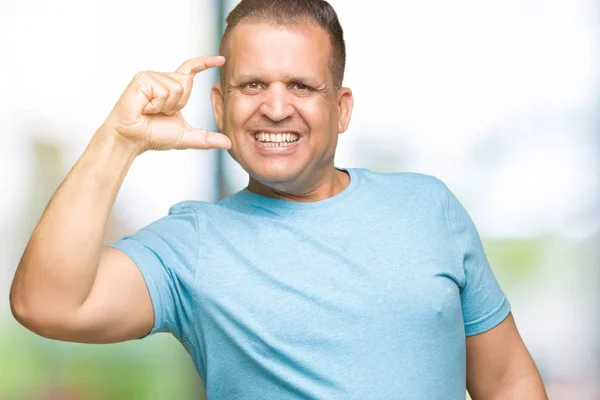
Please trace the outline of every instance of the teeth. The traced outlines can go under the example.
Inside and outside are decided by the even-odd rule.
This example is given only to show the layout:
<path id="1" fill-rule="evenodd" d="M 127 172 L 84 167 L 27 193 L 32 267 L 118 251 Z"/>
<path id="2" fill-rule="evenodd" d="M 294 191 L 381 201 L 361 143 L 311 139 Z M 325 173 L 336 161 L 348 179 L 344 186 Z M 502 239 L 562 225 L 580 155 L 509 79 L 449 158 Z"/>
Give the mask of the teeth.
<path id="1" fill-rule="evenodd" d="M 260 146 L 271 147 L 284 147 L 289 146 L 293 144 L 293 142 L 260 142 L 260 141 L 258 142 L 262 145 Z"/>
<path id="2" fill-rule="evenodd" d="M 299 140 L 299 135 L 292 133 L 269 133 L 261 132 L 254 135 L 256 140 L 267 146 L 277 146 L 288 145 Z"/>

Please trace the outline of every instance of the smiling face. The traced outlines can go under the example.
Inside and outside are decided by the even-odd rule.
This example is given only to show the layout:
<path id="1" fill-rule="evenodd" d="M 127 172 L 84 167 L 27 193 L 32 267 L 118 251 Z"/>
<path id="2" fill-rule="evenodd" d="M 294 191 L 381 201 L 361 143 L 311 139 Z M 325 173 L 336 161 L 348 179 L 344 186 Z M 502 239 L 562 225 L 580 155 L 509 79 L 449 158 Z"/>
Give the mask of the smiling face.
<path id="1" fill-rule="evenodd" d="M 232 32 L 229 38 L 224 87 L 218 84 L 214 86 L 211 94 L 216 122 L 220 130 L 229 137 L 232 143 L 230 154 L 250 175 L 250 186 L 262 186 L 281 191 L 300 194 L 312 191 L 334 177 L 336 171 L 333 164 L 338 135 L 347 129 L 352 108 L 352 93 L 346 88 L 335 91 L 330 68 L 331 47 L 328 35 L 325 30 L 313 25 L 277 26 L 264 23 L 240 23 Z"/>

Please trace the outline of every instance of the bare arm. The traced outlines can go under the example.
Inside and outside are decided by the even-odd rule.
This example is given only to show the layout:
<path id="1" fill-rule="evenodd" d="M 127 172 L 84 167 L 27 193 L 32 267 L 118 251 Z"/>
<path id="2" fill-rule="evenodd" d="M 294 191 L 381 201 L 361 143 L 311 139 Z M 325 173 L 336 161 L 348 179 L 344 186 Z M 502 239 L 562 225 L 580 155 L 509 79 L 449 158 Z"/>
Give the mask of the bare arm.
<path id="1" fill-rule="evenodd" d="M 542 381 L 535 364 L 520 336 L 511 313 L 505 320 L 494 328 L 481 334 L 467 337 L 467 388 L 473 400 L 518 400 L 522 399 L 535 400 L 548 400 Z"/>
<path id="2" fill-rule="evenodd" d="M 97 343 L 121 341 L 140 337 L 149 331 L 154 320 L 150 297 L 140 271 L 128 257 L 120 251 L 102 246 L 106 223 L 118 192 L 128 170 L 137 155 L 149 149 L 169 149 L 229 147 L 230 143 L 224 135 L 192 129 L 184 121 L 179 110 L 187 103 L 195 74 L 207 68 L 222 65 L 224 59 L 216 57 L 204 57 L 187 61 L 174 73 L 166 74 L 147 72 L 136 75 L 101 128 L 95 133 L 85 151 L 50 201 L 31 237 L 18 266 L 10 292 L 11 309 L 16 319 L 27 328 L 43 336 L 60 340 Z"/>
<path id="3" fill-rule="evenodd" d="M 130 166 L 136 155 L 135 149 L 117 136 L 99 130 L 93 137 L 86 150 L 50 201 L 33 233 L 17 269 L 10 295 L 13 314 L 22 324 L 41 335 L 57 338 L 72 313 L 82 305 L 90 292 L 97 274 L 102 251 L 102 242 L 106 223 L 117 193 Z"/>

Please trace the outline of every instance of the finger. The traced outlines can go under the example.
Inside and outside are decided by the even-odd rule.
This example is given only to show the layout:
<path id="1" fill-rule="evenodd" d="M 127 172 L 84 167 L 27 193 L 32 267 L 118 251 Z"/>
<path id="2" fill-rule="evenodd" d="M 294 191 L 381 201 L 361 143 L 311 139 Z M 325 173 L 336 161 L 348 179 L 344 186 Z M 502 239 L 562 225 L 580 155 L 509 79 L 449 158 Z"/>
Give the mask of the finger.
<path id="1" fill-rule="evenodd" d="M 158 74 L 151 72 L 147 72 L 141 79 L 139 86 L 139 90 L 146 98 L 148 102 L 142 110 L 142 114 L 155 114 L 163 112 L 165 104 L 170 94 L 167 85 L 164 84 L 159 77 L 157 77 Z"/>
<path id="2" fill-rule="evenodd" d="M 171 115 L 180 109 L 174 109 L 175 107 L 180 101 L 186 90 L 181 82 L 168 74 L 158 74 L 157 79 L 169 90 L 169 94 L 164 104 L 162 112 L 167 115 Z"/>
<path id="3" fill-rule="evenodd" d="M 224 134 L 193 128 L 189 128 L 184 131 L 181 138 L 180 149 L 205 149 L 222 148 L 227 149 L 231 148 L 231 141 Z"/>
<path id="4" fill-rule="evenodd" d="M 181 84 L 183 88 L 183 93 L 179 98 L 177 102 L 172 109 L 172 113 L 179 111 L 185 107 L 190 98 L 194 81 L 192 75 L 190 75 L 179 73 L 170 73 L 169 76 L 173 79 L 177 80 Z"/>
<path id="5" fill-rule="evenodd" d="M 226 59 L 222 56 L 202 56 L 204 57 L 193 58 L 183 63 L 175 72 L 190 75 L 194 75 L 209 68 L 222 66 Z"/>

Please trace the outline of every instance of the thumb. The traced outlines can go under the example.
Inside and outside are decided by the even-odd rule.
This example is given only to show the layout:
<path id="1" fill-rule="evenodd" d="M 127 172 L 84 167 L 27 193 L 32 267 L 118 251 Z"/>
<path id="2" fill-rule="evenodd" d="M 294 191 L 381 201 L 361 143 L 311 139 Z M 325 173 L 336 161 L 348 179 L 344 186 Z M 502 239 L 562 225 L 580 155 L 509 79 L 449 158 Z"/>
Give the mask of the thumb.
<path id="1" fill-rule="evenodd" d="M 231 142 L 228 137 L 220 133 L 207 131 L 202 129 L 188 128 L 183 133 L 179 149 L 203 149 L 222 148 L 227 149 L 231 148 Z"/>

